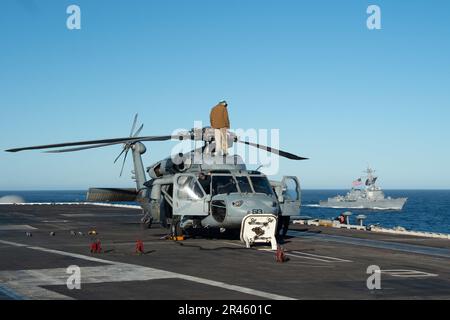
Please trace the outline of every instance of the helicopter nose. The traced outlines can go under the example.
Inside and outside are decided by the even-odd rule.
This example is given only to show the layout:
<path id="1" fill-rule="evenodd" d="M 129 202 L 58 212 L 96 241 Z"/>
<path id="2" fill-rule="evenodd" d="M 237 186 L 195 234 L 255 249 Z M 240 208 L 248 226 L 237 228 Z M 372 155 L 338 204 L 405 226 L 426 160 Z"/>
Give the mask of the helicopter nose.
<path id="1" fill-rule="evenodd" d="M 239 199 L 233 199 L 230 203 L 232 207 L 243 212 L 244 214 L 257 213 L 275 213 L 278 208 L 278 203 L 272 198 L 266 195 L 251 195 L 247 196 L 239 197 Z"/>

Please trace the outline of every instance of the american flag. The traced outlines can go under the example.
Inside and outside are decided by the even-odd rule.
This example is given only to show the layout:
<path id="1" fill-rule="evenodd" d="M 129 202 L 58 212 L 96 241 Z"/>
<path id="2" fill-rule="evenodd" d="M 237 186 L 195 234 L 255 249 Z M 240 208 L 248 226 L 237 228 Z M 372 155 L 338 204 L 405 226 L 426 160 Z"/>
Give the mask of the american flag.
<path id="1" fill-rule="evenodd" d="M 358 179 L 354 181 L 353 180 L 352 186 L 354 187 L 362 185 L 362 179 L 360 178 Z"/>

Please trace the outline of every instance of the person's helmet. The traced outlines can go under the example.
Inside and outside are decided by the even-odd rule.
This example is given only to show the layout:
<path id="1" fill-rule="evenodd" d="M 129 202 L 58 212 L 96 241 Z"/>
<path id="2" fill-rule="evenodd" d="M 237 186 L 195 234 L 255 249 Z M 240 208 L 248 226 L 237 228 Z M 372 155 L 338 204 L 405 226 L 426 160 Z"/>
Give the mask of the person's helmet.
<path id="1" fill-rule="evenodd" d="M 223 100 L 218 103 L 221 105 L 227 106 L 228 105 L 226 101 L 227 100 Z"/>

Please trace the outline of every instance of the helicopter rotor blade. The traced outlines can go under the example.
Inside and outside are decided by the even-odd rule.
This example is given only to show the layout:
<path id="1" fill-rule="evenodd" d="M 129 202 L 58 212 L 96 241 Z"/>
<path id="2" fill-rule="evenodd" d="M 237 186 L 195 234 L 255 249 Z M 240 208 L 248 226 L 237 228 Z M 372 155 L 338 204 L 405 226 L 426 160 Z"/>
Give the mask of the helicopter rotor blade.
<path id="1" fill-rule="evenodd" d="M 123 172 L 127 157 L 129 149 L 130 148 L 125 148 L 122 150 L 126 150 L 122 165 L 120 173 L 120 177 L 122 176 Z"/>
<path id="2" fill-rule="evenodd" d="M 132 126 L 130 133 L 130 137 L 134 136 L 133 135 L 133 133 L 136 127 L 138 117 L 138 113 L 136 113 L 134 117 L 133 123 Z"/>
<path id="3" fill-rule="evenodd" d="M 144 126 L 144 125 L 143 123 L 132 137 L 134 138 L 138 136 L 142 130 Z"/>
<path id="4" fill-rule="evenodd" d="M 46 153 L 62 153 L 80 151 L 90 149 L 99 148 L 114 145 L 119 144 L 117 143 L 106 143 L 104 144 L 98 144 L 90 146 L 81 147 L 75 148 L 70 148 L 54 150 L 44 151 L 42 152 Z"/>
<path id="5" fill-rule="evenodd" d="M 63 143 L 55 144 L 43 145 L 27 147 L 17 148 L 5 150 L 7 152 L 16 152 L 28 150 L 33 150 L 46 149 L 66 147 L 74 146 L 93 145 L 97 145 L 90 148 L 101 147 L 111 145 L 125 143 L 135 143 L 141 141 L 164 141 L 171 140 L 172 136 L 168 136 L 157 136 L 135 137 L 131 138 L 129 137 L 109 139 L 95 140 L 84 141 Z M 72 151 L 78 151 L 77 149 Z"/>
<path id="6" fill-rule="evenodd" d="M 128 143 L 124 144 L 123 148 L 119 155 L 118 155 L 114 161 L 114 163 L 116 163 L 124 153 L 126 153 L 125 154 L 122 166 L 120 173 L 120 178 L 122 175 L 123 171 L 126 161 L 127 155 L 132 144 Z M 142 130 L 144 125 L 142 124 L 136 132 L 134 132 L 136 128 L 138 116 L 137 112 L 135 115 L 130 133 L 130 138 L 134 138 L 138 136 Z"/>
<path id="7" fill-rule="evenodd" d="M 281 156 L 292 160 L 308 160 L 308 158 L 301 157 L 288 152 L 287 152 L 270 147 L 245 141 L 238 140 L 238 142 L 258 148 Z"/>
<path id="8" fill-rule="evenodd" d="M 134 142 L 147 141 L 154 141 L 152 142 L 159 141 L 163 141 L 172 140 L 174 137 L 170 135 L 166 136 L 156 136 L 144 137 L 138 138 L 140 137 L 132 138 L 130 142 Z"/>
<path id="9" fill-rule="evenodd" d="M 114 163 L 116 163 L 122 155 L 123 153 L 127 151 L 128 147 L 129 146 L 125 146 L 120 153 L 116 158 L 114 161 Z"/>

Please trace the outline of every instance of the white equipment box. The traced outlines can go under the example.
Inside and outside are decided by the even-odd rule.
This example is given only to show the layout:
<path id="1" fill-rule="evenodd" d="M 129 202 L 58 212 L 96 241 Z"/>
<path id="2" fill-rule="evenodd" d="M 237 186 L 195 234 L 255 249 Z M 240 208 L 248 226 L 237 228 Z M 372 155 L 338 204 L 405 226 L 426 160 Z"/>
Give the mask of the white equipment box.
<path id="1" fill-rule="evenodd" d="M 277 217 L 272 214 L 249 214 L 242 219 L 241 232 L 241 241 L 245 243 L 247 248 L 249 248 L 256 243 L 260 243 L 271 244 L 272 250 L 277 250 L 277 242 L 275 237 L 277 228 Z"/>

